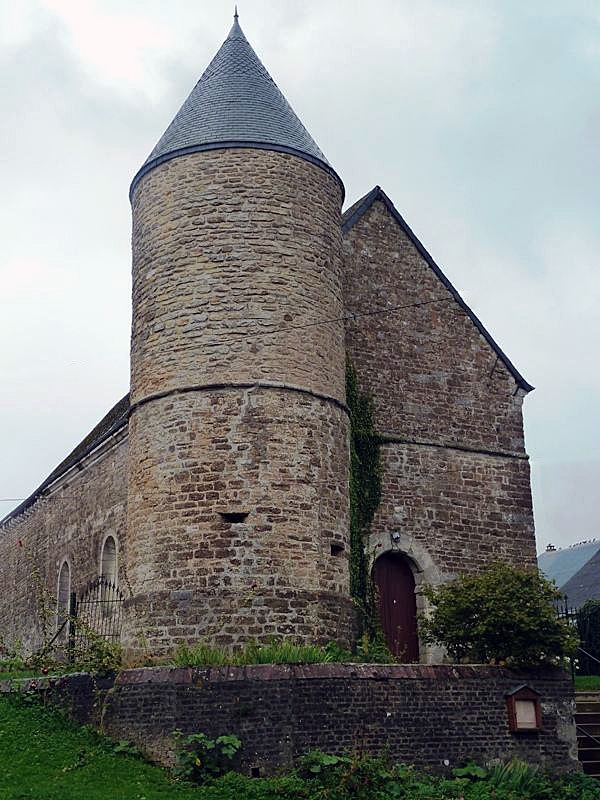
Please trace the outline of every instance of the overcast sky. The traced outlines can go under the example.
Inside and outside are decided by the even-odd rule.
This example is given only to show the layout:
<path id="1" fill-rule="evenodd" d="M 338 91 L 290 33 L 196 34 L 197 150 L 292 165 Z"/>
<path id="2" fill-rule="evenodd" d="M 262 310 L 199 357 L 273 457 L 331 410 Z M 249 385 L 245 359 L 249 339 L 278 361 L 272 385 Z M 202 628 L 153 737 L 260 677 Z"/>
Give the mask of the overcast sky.
<path id="1" fill-rule="evenodd" d="M 526 444 L 531 457 L 538 546 L 570 544 L 600 535 L 600 368 L 600 266 L 600 3 L 596 0 L 301 0 L 240 0 L 240 23 L 251 44 L 346 185 L 347 205 L 379 183 L 472 308 L 535 390 L 525 401 Z M 0 518 L 32 491 L 128 389 L 130 314 L 130 214 L 128 191 L 130 181 L 229 32 L 234 4 L 196 0 L 17 0 L 0 0 L 0 177 Z"/>

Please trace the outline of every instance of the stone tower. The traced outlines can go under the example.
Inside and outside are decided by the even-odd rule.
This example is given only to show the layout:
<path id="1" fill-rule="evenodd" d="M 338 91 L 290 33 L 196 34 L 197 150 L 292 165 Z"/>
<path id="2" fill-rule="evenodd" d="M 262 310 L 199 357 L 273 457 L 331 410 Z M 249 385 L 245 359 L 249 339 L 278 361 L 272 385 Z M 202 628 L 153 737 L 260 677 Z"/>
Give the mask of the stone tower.
<path id="1" fill-rule="evenodd" d="M 342 183 L 279 90 L 242 33 L 236 16 L 231 32 L 132 183 L 133 233 L 133 304 L 129 446 L 128 542 L 124 560 L 132 597 L 128 604 L 124 643 L 129 650 L 139 649 L 141 637 L 157 653 L 198 638 L 224 645 L 287 635 L 301 641 L 350 640 L 351 620 L 348 560 L 348 423 L 345 405 L 340 246 Z"/>

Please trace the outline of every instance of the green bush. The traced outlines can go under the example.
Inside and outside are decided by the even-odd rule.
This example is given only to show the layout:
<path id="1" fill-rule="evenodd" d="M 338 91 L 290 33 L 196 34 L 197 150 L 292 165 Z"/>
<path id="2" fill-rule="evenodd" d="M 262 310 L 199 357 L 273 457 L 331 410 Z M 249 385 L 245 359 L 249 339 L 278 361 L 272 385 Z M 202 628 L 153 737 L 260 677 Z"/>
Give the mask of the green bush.
<path id="1" fill-rule="evenodd" d="M 420 629 L 426 641 L 444 646 L 453 660 L 479 663 L 496 663 L 517 666 L 535 666 L 560 663 L 561 659 L 574 653 L 578 643 L 577 636 L 567 622 L 557 618 L 555 603 L 561 596 L 556 587 L 534 569 L 523 569 L 497 562 L 475 575 L 462 575 L 453 582 L 436 588 L 426 587 L 425 595 L 432 607 L 430 615 L 421 619 Z"/>
<path id="2" fill-rule="evenodd" d="M 204 783 L 213 778 L 223 775 L 232 769 L 232 761 L 240 749 L 242 744 L 239 738 L 234 735 L 222 735 L 213 740 L 202 732 L 185 736 L 177 729 L 173 734 L 176 745 L 176 765 L 173 769 L 175 776 L 198 783 Z"/>
<path id="3" fill-rule="evenodd" d="M 600 782 L 578 773 L 559 776 L 541 772 L 539 768 L 516 759 L 507 763 L 486 767 L 471 763 L 462 768 L 455 769 L 451 777 L 434 776 L 405 765 L 389 763 L 384 757 L 362 756 L 339 756 L 313 751 L 303 757 L 297 774 L 305 780 L 305 789 L 298 797 L 323 800 L 600 800 Z"/>

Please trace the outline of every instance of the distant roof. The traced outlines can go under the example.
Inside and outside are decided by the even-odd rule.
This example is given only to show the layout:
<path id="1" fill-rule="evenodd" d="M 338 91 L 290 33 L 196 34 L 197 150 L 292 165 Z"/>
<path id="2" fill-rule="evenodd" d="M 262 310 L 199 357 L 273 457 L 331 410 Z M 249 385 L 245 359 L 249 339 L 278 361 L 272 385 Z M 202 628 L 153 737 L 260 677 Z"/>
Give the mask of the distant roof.
<path id="1" fill-rule="evenodd" d="M 589 599 L 600 599 L 600 543 L 598 543 L 598 548 L 594 554 L 561 588 L 567 598 L 568 605 L 577 608 L 581 606 Z"/>
<path id="2" fill-rule="evenodd" d="M 381 201 L 386 207 L 404 232 L 412 242 L 422 257 L 472 321 L 477 329 L 496 353 L 520 387 L 527 393 L 535 388 L 527 382 L 486 329 L 483 324 L 466 303 L 397 210 L 390 199 L 379 186 L 375 186 L 372 190 L 346 210 L 342 217 L 342 233 L 347 233 L 377 201 Z"/>
<path id="3" fill-rule="evenodd" d="M 289 152 L 312 162 L 325 169 L 340 180 L 261 62 L 242 31 L 236 15 L 228 36 L 142 167 L 133 179 L 131 192 L 141 177 L 154 167 L 177 156 L 197 151 L 230 147 L 254 147 Z"/>
<path id="4" fill-rule="evenodd" d="M 600 541 L 592 541 L 578 544 L 562 549 L 543 552 L 538 557 L 538 567 L 547 578 L 554 580 L 561 591 L 569 581 L 600 549 Z"/>
<path id="5" fill-rule="evenodd" d="M 37 489 L 23 502 L 0 521 L 1 524 L 22 513 L 38 499 L 44 495 L 45 491 L 57 479 L 94 450 L 114 433 L 127 424 L 129 409 L 129 393 L 111 409 L 73 451 L 58 465 Z"/>

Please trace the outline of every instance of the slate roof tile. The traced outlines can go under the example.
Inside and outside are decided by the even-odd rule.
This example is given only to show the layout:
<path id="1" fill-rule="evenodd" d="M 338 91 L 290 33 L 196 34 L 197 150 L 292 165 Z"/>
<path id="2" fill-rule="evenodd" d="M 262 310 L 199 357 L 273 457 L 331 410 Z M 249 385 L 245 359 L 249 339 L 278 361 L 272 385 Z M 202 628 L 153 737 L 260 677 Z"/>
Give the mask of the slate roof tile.
<path id="1" fill-rule="evenodd" d="M 207 149 L 260 145 L 264 148 L 291 152 L 317 164 L 335 175 L 327 160 L 273 80 L 247 40 L 236 17 L 230 33 L 132 182 L 131 192 L 140 178 L 155 166 L 180 154 Z"/>

